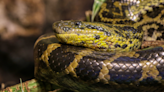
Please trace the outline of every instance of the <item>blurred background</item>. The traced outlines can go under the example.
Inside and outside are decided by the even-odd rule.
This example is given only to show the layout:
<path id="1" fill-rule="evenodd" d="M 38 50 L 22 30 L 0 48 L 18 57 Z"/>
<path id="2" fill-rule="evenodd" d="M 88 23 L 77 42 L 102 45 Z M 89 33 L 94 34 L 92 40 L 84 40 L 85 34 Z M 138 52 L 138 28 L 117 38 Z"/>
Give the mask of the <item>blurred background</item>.
<path id="1" fill-rule="evenodd" d="M 53 32 L 52 29 L 52 23 L 56 21 L 65 20 L 84 20 L 85 18 L 85 12 L 89 10 L 92 10 L 92 5 L 94 1 L 95 0 L 0 0 L 0 82 L 1 88 L 6 87 L 20 83 L 20 78 L 24 81 L 30 80 L 30 79 L 34 78 L 34 67 L 33 50 L 33 46 L 35 42 L 39 36 L 46 33 Z"/>

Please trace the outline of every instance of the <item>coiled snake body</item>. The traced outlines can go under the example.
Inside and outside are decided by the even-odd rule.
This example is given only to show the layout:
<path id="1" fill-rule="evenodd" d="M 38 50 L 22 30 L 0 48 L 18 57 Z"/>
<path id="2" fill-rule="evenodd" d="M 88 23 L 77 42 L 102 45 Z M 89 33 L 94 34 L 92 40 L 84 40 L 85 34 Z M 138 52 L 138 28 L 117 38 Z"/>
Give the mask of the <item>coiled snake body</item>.
<path id="1" fill-rule="evenodd" d="M 61 88 L 75 91 L 84 92 L 140 92 L 160 92 L 164 91 L 164 45 L 152 48 L 140 49 L 143 42 L 144 41 L 156 42 L 163 41 L 164 36 L 163 29 L 164 21 L 163 16 L 164 10 L 163 6 L 164 0 L 146 0 L 142 1 L 134 0 L 136 1 L 115 0 L 113 1 L 107 0 L 101 7 L 97 17 L 97 21 L 106 22 L 108 23 L 94 23 L 78 21 L 65 21 L 55 22 L 53 26 L 55 33 L 50 34 L 46 34 L 40 37 L 36 42 L 34 47 L 35 69 L 35 77 L 40 81 L 61 87 Z"/>

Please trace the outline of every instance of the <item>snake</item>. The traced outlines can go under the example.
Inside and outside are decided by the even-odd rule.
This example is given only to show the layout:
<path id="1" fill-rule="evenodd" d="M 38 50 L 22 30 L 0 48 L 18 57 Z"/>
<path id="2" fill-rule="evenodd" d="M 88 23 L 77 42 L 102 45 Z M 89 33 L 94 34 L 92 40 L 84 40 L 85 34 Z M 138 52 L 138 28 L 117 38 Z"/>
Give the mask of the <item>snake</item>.
<path id="1" fill-rule="evenodd" d="M 35 43 L 34 48 L 35 72 L 35 78 L 40 81 L 40 85 L 44 85 L 43 88 L 45 90 L 52 90 L 56 87 L 73 91 L 74 92 L 164 92 L 164 45 L 158 43 L 163 42 L 164 36 L 164 26 L 164 10 L 163 3 L 164 5 L 164 0 L 106 0 L 102 5 L 95 19 L 95 22 L 87 22 L 75 20 L 58 21 L 53 24 L 53 28 L 54 32 L 52 33 L 45 34 L 39 37 Z M 157 43 L 156 46 L 152 47 L 147 44 L 142 47 L 143 43 Z"/>

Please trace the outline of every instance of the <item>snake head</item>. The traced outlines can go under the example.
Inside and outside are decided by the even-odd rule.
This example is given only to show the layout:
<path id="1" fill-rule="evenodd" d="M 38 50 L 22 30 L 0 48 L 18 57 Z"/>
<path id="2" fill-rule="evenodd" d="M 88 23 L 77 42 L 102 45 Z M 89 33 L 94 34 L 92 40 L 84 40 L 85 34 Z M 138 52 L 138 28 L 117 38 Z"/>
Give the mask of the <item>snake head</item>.
<path id="1" fill-rule="evenodd" d="M 109 36 L 112 34 L 108 31 L 108 27 L 103 23 L 94 23 L 90 22 L 76 21 L 58 21 L 53 24 L 53 28 L 56 36 L 60 42 L 74 45 L 79 46 L 83 46 L 92 48 L 96 49 L 94 48 L 104 48 L 105 50 L 105 47 L 100 46 L 96 45 L 97 42 L 101 43 L 102 42 L 98 42 L 104 39 L 99 39 L 100 37 L 103 38 L 103 36 Z"/>
<path id="2" fill-rule="evenodd" d="M 82 46 L 87 47 L 100 51 L 113 51 L 118 50 L 122 51 L 123 50 L 127 51 L 132 50 L 135 48 L 139 48 L 141 43 L 140 39 L 142 38 L 142 33 L 132 27 L 126 26 L 119 26 L 111 25 L 103 23 L 90 22 L 74 21 L 58 21 L 53 24 L 53 28 L 56 36 L 60 42 L 77 46 Z"/>

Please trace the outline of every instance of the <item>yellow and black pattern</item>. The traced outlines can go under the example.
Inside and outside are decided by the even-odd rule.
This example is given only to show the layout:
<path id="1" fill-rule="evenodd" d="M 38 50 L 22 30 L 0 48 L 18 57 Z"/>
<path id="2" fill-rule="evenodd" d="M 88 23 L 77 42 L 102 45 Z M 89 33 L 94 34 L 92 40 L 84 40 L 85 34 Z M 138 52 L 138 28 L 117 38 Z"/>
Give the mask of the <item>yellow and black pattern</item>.
<path id="1" fill-rule="evenodd" d="M 54 34 L 48 34 L 38 39 L 34 49 L 35 61 L 40 61 L 35 63 L 36 67 L 35 68 L 35 75 L 37 79 L 68 89 L 73 90 L 77 90 L 80 92 L 88 91 L 97 92 L 103 91 L 104 92 L 109 92 L 110 89 L 113 92 L 119 92 L 123 90 L 127 92 L 134 90 L 133 92 L 144 91 L 146 90 L 151 92 L 155 91 L 155 92 L 163 90 L 164 68 L 164 51 L 163 46 L 149 49 L 145 50 L 128 52 L 115 52 L 117 53 L 111 52 L 103 52 L 95 51 L 92 49 L 82 47 L 78 47 L 70 45 L 59 44 Z M 151 86 L 154 89 L 150 89 Z"/>
<path id="2" fill-rule="evenodd" d="M 107 1 L 103 3 L 99 12 L 97 16 L 96 21 L 108 23 L 113 24 L 125 24 L 132 25 L 136 28 L 143 31 L 144 32 L 143 41 L 163 41 L 164 39 L 164 18 L 164 7 L 163 5 L 164 1 L 162 0 L 133 0 L 127 1 L 129 0 L 116 0 L 118 1 L 112 0 L 105 0 Z"/>
<path id="3" fill-rule="evenodd" d="M 141 45 L 143 33 L 143 31 L 138 30 L 133 27 L 134 26 L 126 25 L 111 25 L 103 23 L 96 23 L 77 21 L 58 21 L 60 22 L 56 22 L 53 24 L 53 28 L 55 32 L 55 34 L 60 41 L 60 42 L 77 46 L 82 46 L 94 49 L 98 51 L 116 52 L 129 51 L 130 51 L 138 49 Z"/>
<path id="4" fill-rule="evenodd" d="M 52 84 L 60 87 L 64 89 L 68 89 L 77 92 L 160 92 L 164 91 L 164 45 L 160 45 L 159 47 L 143 49 L 139 49 L 143 41 L 151 42 L 156 41 L 156 42 L 163 41 L 164 37 L 164 0 L 106 0 L 102 6 L 97 16 L 98 16 L 96 21 L 104 22 L 106 23 L 96 23 L 77 21 L 60 21 L 53 24 L 53 28 L 55 33 L 43 35 L 36 42 L 34 48 L 35 70 L 35 76 L 38 80 Z"/>
<path id="5" fill-rule="evenodd" d="M 129 22 L 131 21 L 135 21 L 135 22 L 140 20 L 143 17 L 140 15 L 144 15 L 148 13 L 148 12 L 152 12 L 154 7 L 163 7 L 164 1 L 164 0 L 106 0 L 101 7 L 100 11 L 99 11 L 98 15 L 100 19 L 100 21 L 108 22 L 113 24 L 117 23 L 121 23 L 125 24 L 126 22 L 135 23 L 133 22 Z"/>

